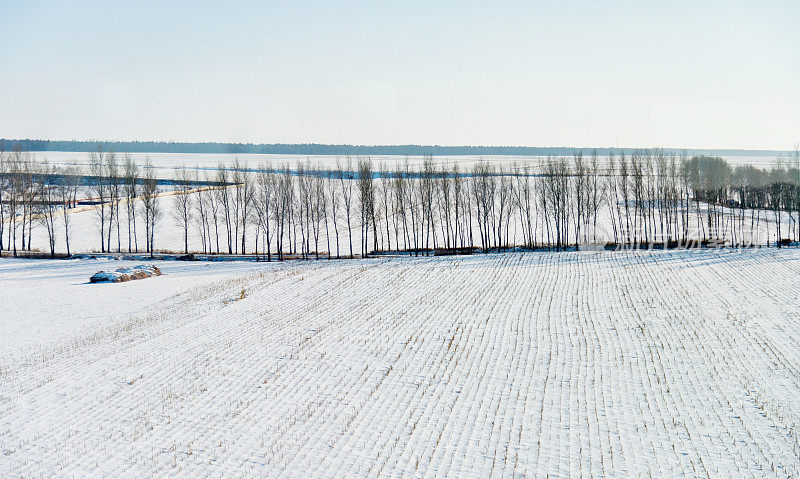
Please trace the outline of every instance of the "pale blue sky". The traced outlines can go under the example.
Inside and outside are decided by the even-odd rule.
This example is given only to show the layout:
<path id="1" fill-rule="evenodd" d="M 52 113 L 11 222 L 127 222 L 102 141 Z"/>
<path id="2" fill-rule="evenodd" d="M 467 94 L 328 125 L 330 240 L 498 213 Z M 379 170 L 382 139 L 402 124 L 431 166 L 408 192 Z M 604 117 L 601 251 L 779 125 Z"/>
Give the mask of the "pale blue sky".
<path id="1" fill-rule="evenodd" d="M 563 2 L 175 2 L 25 2 L 0 0 L 0 136 L 60 139 L 136 139 L 403 144 L 729 147 L 787 149 L 800 139 L 800 1 L 612 2 L 585 1 Z"/>

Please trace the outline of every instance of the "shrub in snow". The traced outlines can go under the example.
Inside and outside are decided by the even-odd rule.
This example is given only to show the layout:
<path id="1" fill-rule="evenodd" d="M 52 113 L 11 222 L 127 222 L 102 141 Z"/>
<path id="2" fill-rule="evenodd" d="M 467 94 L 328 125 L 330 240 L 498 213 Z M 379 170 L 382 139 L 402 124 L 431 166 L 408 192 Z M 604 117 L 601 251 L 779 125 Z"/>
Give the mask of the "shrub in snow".
<path id="1" fill-rule="evenodd" d="M 113 282 L 117 283 L 146 278 L 154 276 L 160 276 L 162 274 L 159 268 L 153 265 L 138 265 L 131 268 L 120 268 L 113 272 L 100 271 L 91 276 L 90 283 L 109 282 Z"/>

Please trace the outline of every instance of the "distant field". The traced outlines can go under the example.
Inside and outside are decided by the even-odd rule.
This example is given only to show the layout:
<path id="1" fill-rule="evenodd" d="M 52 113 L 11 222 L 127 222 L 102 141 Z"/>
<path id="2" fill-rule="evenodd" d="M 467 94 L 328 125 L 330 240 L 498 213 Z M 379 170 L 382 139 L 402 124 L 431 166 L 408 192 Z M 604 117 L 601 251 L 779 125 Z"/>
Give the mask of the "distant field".
<path id="1" fill-rule="evenodd" d="M 164 264 L 164 276 L 116 285 L 85 285 L 89 274 L 124 262 L 2 260 L 0 273 L 0 307 L 0 474 L 4 476 L 266 476 L 424 476 L 483 477 L 604 476 L 783 477 L 800 475 L 798 432 L 800 413 L 800 251 L 763 249 L 740 251 L 491 254 L 478 256 L 269 264 Z"/>
<path id="2" fill-rule="evenodd" d="M 134 153 L 130 156 L 141 165 L 148 157 L 154 166 L 164 171 L 158 175 L 170 177 L 174 168 L 182 166 L 214 169 L 220 164 L 231 166 L 237 157 L 246 167 L 255 168 L 267 163 L 275 167 L 287 164 L 291 167 L 307 162 L 319 167 L 332 169 L 336 167 L 338 161 L 346 165 L 347 156 L 320 155 L 234 154 Z M 494 164 L 509 167 L 513 165 L 537 167 L 541 166 L 547 158 L 542 156 L 519 156 L 504 155 L 500 156 L 437 156 L 433 158 L 440 165 L 458 164 L 462 171 L 481 161 L 488 161 Z M 47 159 L 50 163 L 58 165 L 88 165 L 88 153 L 64 152 L 34 152 L 36 158 L 40 160 Z M 371 155 L 376 168 L 381 165 L 392 168 L 404 165 L 406 161 L 413 167 L 419 167 L 424 160 L 424 156 Z M 727 155 L 723 157 L 733 165 L 750 164 L 761 167 L 769 167 L 777 158 L 773 156 L 743 155 Z M 589 155 L 591 150 L 584 150 L 584 155 Z M 601 163 L 605 162 L 607 158 L 601 157 Z M 353 157 L 354 164 L 357 157 Z"/>

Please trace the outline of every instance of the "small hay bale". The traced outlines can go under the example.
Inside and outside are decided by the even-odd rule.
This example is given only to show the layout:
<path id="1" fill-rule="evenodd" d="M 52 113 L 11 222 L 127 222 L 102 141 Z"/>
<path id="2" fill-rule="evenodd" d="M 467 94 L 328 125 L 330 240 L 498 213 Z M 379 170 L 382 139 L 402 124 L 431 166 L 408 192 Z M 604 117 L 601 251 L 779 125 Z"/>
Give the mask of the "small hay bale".
<path id="1" fill-rule="evenodd" d="M 138 265 L 131 268 L 120 268 L 113 272 L 109 272 L 99 271 L 90 277 L 90 283 L 111 282 L 118 283 L 147 278 L 154 276 L 160 276 L 163 274 L 159 268 L 153 265 Z"/>

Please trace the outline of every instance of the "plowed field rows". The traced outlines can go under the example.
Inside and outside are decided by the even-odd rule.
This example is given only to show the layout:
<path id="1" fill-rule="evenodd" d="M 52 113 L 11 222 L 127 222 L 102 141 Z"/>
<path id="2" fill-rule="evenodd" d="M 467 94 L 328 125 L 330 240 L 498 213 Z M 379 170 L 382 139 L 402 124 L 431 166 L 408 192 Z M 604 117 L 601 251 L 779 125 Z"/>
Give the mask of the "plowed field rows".
<path id="1" fill-rule="evenodd" d="M 742 251 L 563 253 L 519 253 L 450 258 L 387 259 L 271 265 L 203 282 L 113 319 L 69 322 L 70 334 L 53 334 L 60 315 L 55 304 L 50 317 L 18 317 L 0 324 L 25 323 L 26 341 L 3 345 L 0 358 L 0 470 L 3 477 L 54 475 L 230 477 L 235 476 L 451 476 L 455 477 L 683 475 L 697 477 L 797 476 L 800 472 L 800 309 L 800 251 L 771 249 Z M 163 276 L 134 283 L 168 284 L 169 270 Z M 0 312 L 11 310 L 6 296 L 0 299 Z M 59 276 L 42 275 L 42 288 Z"/>

